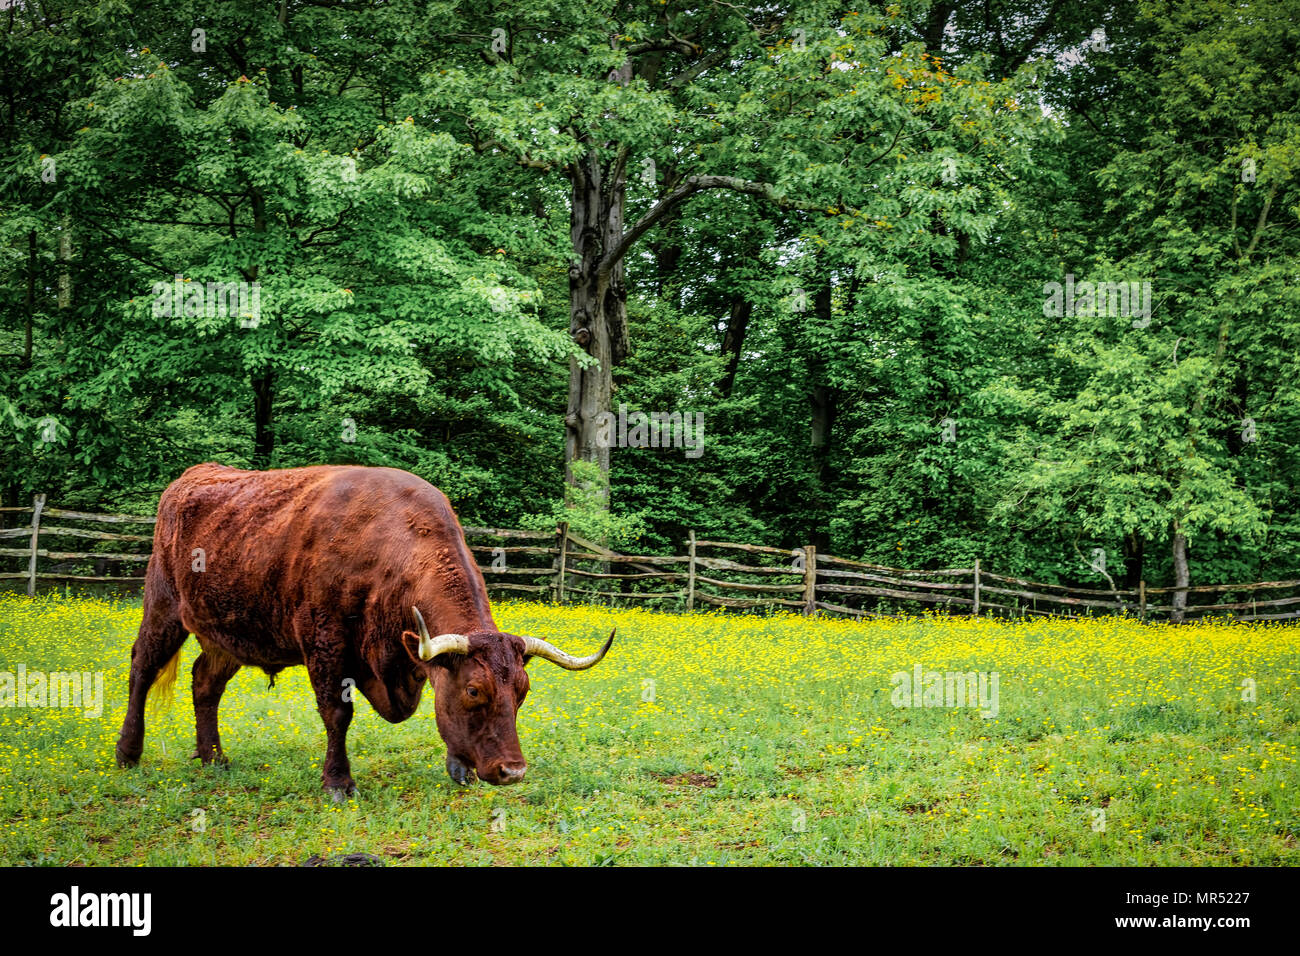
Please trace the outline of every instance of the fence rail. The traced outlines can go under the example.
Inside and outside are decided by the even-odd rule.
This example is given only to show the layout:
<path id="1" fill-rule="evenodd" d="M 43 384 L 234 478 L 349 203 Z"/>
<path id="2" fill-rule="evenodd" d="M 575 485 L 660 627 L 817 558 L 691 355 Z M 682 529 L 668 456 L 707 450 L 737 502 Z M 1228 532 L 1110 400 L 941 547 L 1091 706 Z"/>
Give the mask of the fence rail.
<path id="1" fill-rule="evenodd" d="M 1185 620 L 1222 615 L 1240 621 L 1300 620 L 1300 580 L 1148 588 L 1144 580 L 1137 589 L 1110 589 L 1044 583 L 988 572 L 977 558 L 971 568 L 903 569 L 820 553 L 811 545 L 791 550 L 761 545 L 699 539 L 691 531 L 685 555 L 626 555 L 589 541 L 562 524 L 553 531 L 464 527 L 466 541 L 491 592 L 531 595 L 559 602 L 579 600 L 646 603 L 691 610 L 701 605 L 739 609 L 779 607 L 857 617 L 873 617 L 925 609 L 1003 617 L 1046 616 L 1071 617 L 1097 613 L 1115 613 L 1153 620 L 1167 619 L 1175 609 L 1174 596 L 1208 601 L 1184 607 Z M 0 559 L 26 560 L 25 571 L 0 571 L 0 580 L 23 581 L 30 596 L 42 581 L 142 585 L 155 517 L 103 514 L 47 507 L 44 495 L 36 495 L 30 507 L 0 507 L 0 521 L 12 516 L 26 525 L 0 529 Z M 78 551 L 68 541 L 87 541 L 112 550 Z M 60 547 L 43 547 L 53 539 Z M 85 573 L 93 561 L 95 574 Z"/>

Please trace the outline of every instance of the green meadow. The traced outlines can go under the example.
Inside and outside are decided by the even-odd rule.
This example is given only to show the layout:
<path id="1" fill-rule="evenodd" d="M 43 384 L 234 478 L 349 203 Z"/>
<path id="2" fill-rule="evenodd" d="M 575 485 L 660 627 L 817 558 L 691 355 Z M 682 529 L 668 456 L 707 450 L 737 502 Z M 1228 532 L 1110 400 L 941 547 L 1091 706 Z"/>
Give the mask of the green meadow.
<path id="1" fill-rule="evenodd" d="M 615 626 L 619 636 L 604 663 L 580 674 L 534 662 L 518 728 L 530 771 L 517 787 L 457 786 L 446 775 L 430 697 L 406 723 L 388 725 L 361 700 L 348 738 L 358 798 L 334 804 L 319 787 L 325 737 L 303 667 L 284 671 L 271 689 L 261 671 L 241 669 L 222 700 L 221 729 L 230 767 L 202 767 L 195 759 L 188 673 L 198 645 L 187 642 L 172 705 L 149 719 L 142 764 L 127 771 L 114 766 L 113 748 L 124 711 L 130 650 L 141 615 L 138 601 L 59 597 L 0 597 L 0 673 L 89 671 L 103 676 L 102 707 L 16 707 L 12 680 L 0 690 L 0 865 L 295 865 L 359 854 L 386 865 L 933 865 L 1294 865 L 1299 862 L 1296 753 L 1300 715 L 1300 629 L 1276 625 L 1144 625 L 1119 619 L 1015 624 L 952 618 L 852 621 L 708 613 L 689 615 L 509 602 L 494 608 L 503 630 L 540 635 L 584 654 Z M 998 674 L 996 716 L 969 706 L 898 707 L 895 674 L 922 669 Z"/>

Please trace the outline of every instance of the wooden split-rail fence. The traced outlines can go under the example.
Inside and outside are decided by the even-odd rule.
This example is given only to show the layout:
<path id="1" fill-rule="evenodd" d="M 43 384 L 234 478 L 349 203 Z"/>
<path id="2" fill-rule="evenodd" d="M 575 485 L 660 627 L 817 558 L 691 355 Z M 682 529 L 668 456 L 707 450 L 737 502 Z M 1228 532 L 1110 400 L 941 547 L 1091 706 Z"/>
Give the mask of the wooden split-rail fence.
<path id="1" fill-rule="evenodd" d="M 811 545 L 792 550 L 758 545 L 698 539 L 691 532 L 682 555 L 633 555 L 618 553 L 578 535 L 562 524 L 553 531 L 464 527 L 466 539 L 492 594 L 525 596 L 562 603 L 571 601 L 692 610 L 705 607 L 741 609 L 784 608 L 811 615 L 820 612 L 858 617 L 896 615 L 932 610 L 998 617 L 1124 615 L 1147 620 L 1169 620 L 1177 588 L 1140 586 L 1136 589 L 1095 588 L 1042 583 L 989 572 L 976 558 L 971 567 L 921 570 L 901 569 L 820 553 Z M 0 527 L 0 585 L 12 580 L 33 596 L 41 584 L 95 583 L 129 587 L 143 584 L 155 518 L 50 508 L 39 494 L 30 507 L 0 508 L 0 518 L 14 527 Z M 1187 586 L 1185 620 L 1220 617 L 1244 621 L 1300 619 L 1300 580 Z M 71 542 L 87 542 L 103 550 L 77 551 Z"/>

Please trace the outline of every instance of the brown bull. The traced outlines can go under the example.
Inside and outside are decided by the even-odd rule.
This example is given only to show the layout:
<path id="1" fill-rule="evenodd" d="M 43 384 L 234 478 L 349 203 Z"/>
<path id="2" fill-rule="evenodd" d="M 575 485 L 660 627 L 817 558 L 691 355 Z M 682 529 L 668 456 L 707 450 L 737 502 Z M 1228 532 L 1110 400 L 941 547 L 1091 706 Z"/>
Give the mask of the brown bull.
<path id="1" fill-rule="evenodd" d="M 190 468 L 162 494 L 144 592 L 144 616 L 132 653 L 128 707 L 115 755 L 122 766 L 136 765 L 143 751 L 145 702 L 152 686 L 164 687 L 174 680 L 182 645 L 192 632 L 202 647 L 192 669 L 197 743 L 196 758 L 225 762 L 218 732 L 218 706 L 226 684 L 241 666 L 258 666 L 272 676 L 285 667 L 306 665 L 328 737 L 322 784 L 336 795 L 355 792 L 345 744 L 355 687 L 388 722 L 400 722 L 416 712 L 426 680 L 434 686 L 437 727 L 447 747 L 447 772 L 461 785 L 477 776 L 493 785 L 519 782 L 527 769 L 516 732 L 516 714 L 530 688 L 525 665 L 535 656 L 572 670 L 591 668 L 608 652 L 613 633 L 597 653 L 577 659 L 542 640 L 502 633 L 493 620 L 483 580 L 447 498 L 428 482 L 398 469 L 341 465 L 250 472 L 210 463 Z"/>

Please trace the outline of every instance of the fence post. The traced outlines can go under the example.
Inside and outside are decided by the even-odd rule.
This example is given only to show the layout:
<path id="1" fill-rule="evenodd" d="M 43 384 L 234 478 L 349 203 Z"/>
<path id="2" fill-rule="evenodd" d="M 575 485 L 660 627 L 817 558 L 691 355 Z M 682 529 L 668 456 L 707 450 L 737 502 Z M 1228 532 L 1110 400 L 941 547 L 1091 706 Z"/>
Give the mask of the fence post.
<path id="1" fill-rule="evenodd" d="M 815 615 L 816 607 L 816 594 L 815 590 L 816 576 L 816 547 L 810 544 L 803 549 L 805 557 L 804 580 L 804 604 L 803 615 Z"/>
<path id="2" fill-rule="evenodd" d="M 558 552 L 556 570 L 556 580 L 553 590 L 554 599 L 557 604 L 564 602 L 564 590 L 566 570 L 568 532 L 569 526 L 567 522 L 561 522 L 557 527 L 557 544 Z"/>
<path id="3" fill-rule="evenodd" d="M 978 617 L 980 613 L 981 593 L 980 560 L 978 557 L 974 559 L 973 583 L 973 615 Z"/>
<path id="4" fill-rule="evenodd" d="M 40 494 L 33 496 L 33 512 L 31 526 L 30 553 L 27 591 L 29 596 L 35 596 L 37 573 L 38 541 L 39 535 L 40 517 L 46 501 L 46 495 Z"/>
<path id="5" fill-rule="evenodd" d="M 1146 615 L 1146 589 L 1144 580 L 1140 580 L 1139 585 L 1139 594 L 1140 620 L 1145 621 Z"/>
<path id="6" fill-rule="evenodd" d="M 694 599 L 696 568 L 696 532 L 691 528 L 688 540 L 689 556 L 687 594 L 686 607 L 687 611 L 692 611 L 694 606 Z"/>

